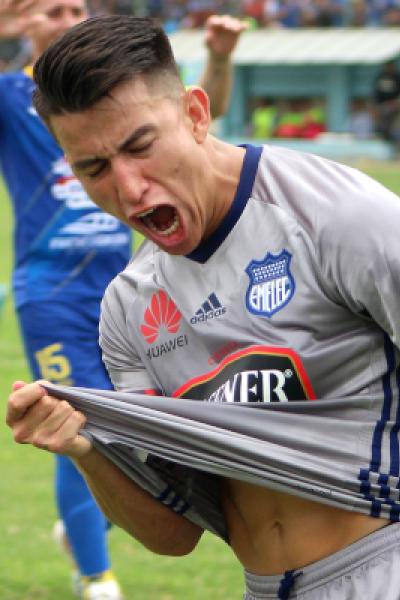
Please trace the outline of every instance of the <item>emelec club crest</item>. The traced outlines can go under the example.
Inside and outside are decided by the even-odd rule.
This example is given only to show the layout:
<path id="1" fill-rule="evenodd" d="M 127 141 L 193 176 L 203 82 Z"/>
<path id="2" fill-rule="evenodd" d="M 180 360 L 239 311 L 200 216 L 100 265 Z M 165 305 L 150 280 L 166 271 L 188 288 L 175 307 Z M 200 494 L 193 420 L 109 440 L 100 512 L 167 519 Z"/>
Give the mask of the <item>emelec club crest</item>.
<path id="1" fill-rule="evenodd" d="M 249 312 L 261 316 L 270 317 L 275 313 L 282 309 L 291 299 L 295 290 L 295 284 L 294 279 L 290 271 L 290 264 L 292 256 L 287 250 L 283 250 L 280 254 L 276 255 L 268 253 L 263 260 L 259 261 L 255 260 L 251 261 L 247 267 L 246 271 L 250 279 L 250 283 L 246 293 L 246 305 Z"/>

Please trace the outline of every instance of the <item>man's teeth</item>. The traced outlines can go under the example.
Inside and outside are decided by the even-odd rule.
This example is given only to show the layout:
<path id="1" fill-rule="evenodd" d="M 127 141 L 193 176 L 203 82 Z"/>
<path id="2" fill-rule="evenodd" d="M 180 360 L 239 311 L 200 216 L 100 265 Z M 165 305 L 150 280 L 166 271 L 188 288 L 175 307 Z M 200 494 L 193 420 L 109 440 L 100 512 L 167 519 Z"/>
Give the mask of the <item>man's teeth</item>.
<path id="1" fill-rule="evenodd" d="M 168 228 L 162 230 L 158 229 L 150 219 L 146 220 L 146 223 L 149 228 L 156 233 L 163 236 L 167 236 L 173 233 L 178 229 L 179 225 L 179 219 L 177 215 L 176 214 L 171 224 Z"/>
<path id="2" fill-rule="evenodd" d="M 153 213 L 155 209 L 153 208 L 151 208 L 146 211 L 137 215 L 138 218 L 143 218 Z"/>

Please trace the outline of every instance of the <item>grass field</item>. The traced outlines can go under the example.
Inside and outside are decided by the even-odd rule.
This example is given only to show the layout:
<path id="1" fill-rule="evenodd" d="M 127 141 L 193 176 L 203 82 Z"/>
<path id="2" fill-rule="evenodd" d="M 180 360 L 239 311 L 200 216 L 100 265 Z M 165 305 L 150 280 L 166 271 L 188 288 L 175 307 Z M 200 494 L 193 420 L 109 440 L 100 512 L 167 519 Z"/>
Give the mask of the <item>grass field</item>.
<path id="1" fill-rule="evenodd" d="M 69 565 L 51 540 L 51 530 L 56 517 L 53 499 L 52 484 L 53 458 L 49 455 L 14 443 L 2 417 L 0 424 L 0 463 L 1 467 L 0 500 L 0 600 L 68 600 L 72 598 L 69 586 Z M 114 568 L 123 586 L 127 600 L 235 600 L 241 597 L 242 575 L 229 549 L 223 543 L 209 535 L 205 535 L 194 555 L 178 559 L 154 556 L 115 527 L 109 535 Z M 14 379 L 29 378 L 10 297 L 8 297 L 0 317 L 0 391 L 4 409 L 11 383 Z M 9 281 L 11 265 L 11 215 L 4 191 L 0 186 L 0 283 Z M 400 165 L 392 164 L 361 164 L 363 169 L 400 195 Z"/>

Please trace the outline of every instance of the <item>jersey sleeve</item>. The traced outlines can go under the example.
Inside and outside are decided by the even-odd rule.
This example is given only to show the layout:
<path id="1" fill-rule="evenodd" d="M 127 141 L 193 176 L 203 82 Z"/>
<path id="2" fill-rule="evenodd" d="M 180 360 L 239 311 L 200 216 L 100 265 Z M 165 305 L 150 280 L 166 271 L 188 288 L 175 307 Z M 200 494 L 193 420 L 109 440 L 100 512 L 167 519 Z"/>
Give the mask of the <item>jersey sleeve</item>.
<path id="1" fill-rule="evenodd" d="M 354 312 L 371 319 L 384 330 L 395 346 L 400 350 L 400 198 L 390 192 L 378 183 L 365 176 L 360 178 L 365 186 L 356 194 L 360 197 L 349 198 L 348 208 L 330 216 L 335 225 L 329 227 L 329 234 L 321 238 L 321 250 L 326 277 L 333 285 L 339 301 L 343 300 Z"/>
<path id="2" fill-rule="evenodd" d="M 127 328 L 125 312 L 114 285 L 112 283 L 107 290 L 102 302 L 100 324 L 100 335 L 99 339 L 103 360 L 112 382 L 116 390 L 126 392 L 138 392 L 152 394 L 157 391 L 157 387 L 147 372 L 140 358 L 134 351 L 126 335 Z"/>

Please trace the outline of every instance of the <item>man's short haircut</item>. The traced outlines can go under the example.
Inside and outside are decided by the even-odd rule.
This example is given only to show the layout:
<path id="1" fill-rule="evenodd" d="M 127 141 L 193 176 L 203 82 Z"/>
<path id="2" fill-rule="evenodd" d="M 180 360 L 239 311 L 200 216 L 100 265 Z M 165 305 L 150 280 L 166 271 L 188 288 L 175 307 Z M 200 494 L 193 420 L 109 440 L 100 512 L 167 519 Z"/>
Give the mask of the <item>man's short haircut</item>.
<path id="1" fill-rule="evenodd" d="M 47 49 L 38 60 L 34 68 L 34 79 L 37 85 L 34 97 L 34 105 L 41 118 L 47 122 L 51 116 L 66 113 L 80 112 L 91 107 L 101 99 L 109 95 L 113 88 L 138 76 L 146 77 L 150 81 L 158 76 L 171 76 L 179 80 L 179 73 L 168 38 L 161 26 L 155 19 L 113 15 L 91 18 L 73 27 Z"/>

